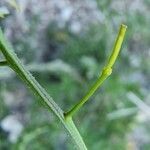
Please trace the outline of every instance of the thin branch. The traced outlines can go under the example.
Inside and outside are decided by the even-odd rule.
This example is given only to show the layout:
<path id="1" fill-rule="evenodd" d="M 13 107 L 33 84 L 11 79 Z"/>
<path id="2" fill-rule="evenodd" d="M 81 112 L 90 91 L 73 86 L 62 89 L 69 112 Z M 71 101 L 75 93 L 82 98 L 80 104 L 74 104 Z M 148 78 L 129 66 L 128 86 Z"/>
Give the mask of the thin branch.
<path id="1" fill-rule="evenodd" d="M 84 104 L 94 93 L 102 84 L 107 78 L 107 77 L 111 75 L 112 71 L 112 68 L 116 60 L 120 50 L 125 34 L 127 27 L 126 25 L 121 24 L 119 32 L 115 43 L 114 46 L 112 53 L 109 58 L 108 62 L 104 68 L 102 72 L 100 77 L 99 78 L 96 82 L 87 93 L 71 110 L 65 113 L 64 114 L 64 115 L 66 119 L 67 121 L 67 119 L 72 117 Z"/>
<path id="2" fill-rule="evenodd" d="M 1 61 L 0 64 L 0 66 L 8 66 L 8 62 L 6 61 Z"/>

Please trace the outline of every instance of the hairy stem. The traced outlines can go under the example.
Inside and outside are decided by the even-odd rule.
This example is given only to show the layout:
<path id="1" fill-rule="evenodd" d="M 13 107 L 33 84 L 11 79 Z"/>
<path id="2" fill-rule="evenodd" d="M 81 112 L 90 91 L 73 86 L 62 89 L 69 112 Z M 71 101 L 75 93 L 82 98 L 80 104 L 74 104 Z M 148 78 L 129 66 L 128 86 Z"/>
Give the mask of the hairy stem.
<path id="1" fill-rule="evenodd" d="M 84 104 L 94 93 L 102 84 L 112 72 L 112 68 L 116 60 L 120 50 L 125 34 L 127 26 L 122 24 L 121 24 L 120 28 L 116 41 L 114 45 L 114 47 L 112 51 L 112 53 L 109 58 L 108 61 L 108 62 L 104 68 L 100 76 L 96 82 L 90 89 L 84 97 L 69 111 L 65 113 L 64 114 L 64 115 L 66 119 L 67 121 L 67 119 L 72 117 Z"/>

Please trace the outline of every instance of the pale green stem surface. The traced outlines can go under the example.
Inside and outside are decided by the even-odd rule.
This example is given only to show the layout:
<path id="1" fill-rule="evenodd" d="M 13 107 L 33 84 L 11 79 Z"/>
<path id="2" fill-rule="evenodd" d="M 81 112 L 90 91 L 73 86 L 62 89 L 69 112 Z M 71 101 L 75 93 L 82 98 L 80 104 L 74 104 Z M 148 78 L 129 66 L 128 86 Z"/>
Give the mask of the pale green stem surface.
<path id="1" fill-rule="evenodd" d="M 127 27 L 126 25 L 121 24 L 120 28 L 116 41 L 114 45 L 114 47 L 112 51 L 112 53 L 109 58 L 108 62 L 104 68 L 101 74 L 101 75 L 96 82 L 90 89 L 84 97 L 69 111 L 65 113 L 64 114 L 64 115 L 67 121 L 69 119 L 67 118 L 72 118 L 72 117 L 84 104 L 94 93 L 102 84 L 112 72 L 112 68 L 116 60 L 120 50 L 125 34 Z"/>

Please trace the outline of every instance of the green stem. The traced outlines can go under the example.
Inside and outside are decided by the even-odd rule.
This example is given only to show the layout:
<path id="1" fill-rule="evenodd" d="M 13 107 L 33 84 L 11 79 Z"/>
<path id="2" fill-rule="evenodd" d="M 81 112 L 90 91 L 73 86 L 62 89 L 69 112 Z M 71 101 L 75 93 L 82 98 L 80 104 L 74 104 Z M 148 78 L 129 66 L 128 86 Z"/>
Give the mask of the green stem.
<path id="1" fill-rule="evenodd" d="M 0 64 L 0 66 L 8 66 L 8 65 L 7 61 L 1 61 Z"/>
<path id="2" fill-rule="evenodd" d="M 112 72 L 112 68 L 116 60 L 120 50 L 125 34 L 127 26 L 126 26 L 122 24 L 120 27 L 120 29 L 115 43 L 114 46 L 112 53 L 109 58 L 108 62 L 104 68 L 101 74 L 101 75 L 94 85 L 93 85 L 84 97 L 69 111 L 65 113 L 64 114 L 64 115 L 67 121 L 68 118 L 72 118 L 72 117 L 84 104 L 94 93 L 102 84 Z"/>
<path id="3" fill-rule="evenodd" d="M 85 145 L 79 132 L 73 122 L 72 119 L 68 120 L 68 122 L 67 123 L 64 117 L 64 113 L 63 111 L 55 102 L 45 90 L 35 79 L 28 70 L 26 70 L 25 66 L 24 66 L 14 52 L 11 46 L 7 41 L 4 36 L 0 28 L 0 50 L 3 54 L 5 58 L 8 63 L 9 67 L 13 69 L 17 74 L 29 88 L 41 101 L 42 103 L 44 102 L 49 109 L 50 110 L 57 116 L 64 126 L 75 143 L 77 147 L 77 149 L 82 150 L 87 150 L 86 146 Z"/>

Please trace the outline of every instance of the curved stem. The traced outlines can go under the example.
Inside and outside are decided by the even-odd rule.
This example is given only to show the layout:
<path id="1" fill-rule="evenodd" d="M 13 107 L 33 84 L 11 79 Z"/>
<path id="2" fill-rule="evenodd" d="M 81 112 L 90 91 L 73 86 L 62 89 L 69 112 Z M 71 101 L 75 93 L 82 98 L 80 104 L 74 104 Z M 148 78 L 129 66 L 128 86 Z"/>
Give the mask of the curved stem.
<path id="1" fill-rule="evenodd" d="M 122 24 L 121 24 L 120 28 L 116 41 L 114 45 L 114 47 L 112 51 L 112 53 L 109 58 L 108 62 L 104 68 L 101 74 L 101 75 L 96 82 L 90 89 L 84 97 L 69 111 L 65 113 L 64 114 L 64 115 L 67 121 L 68 118 L 72 118 L 72 117 L 84 104 L 94 93 L 102 84 L 112 72 L 112 68 L 116 60 L 120 50 L 125 34 L 127 26 Z"/>

